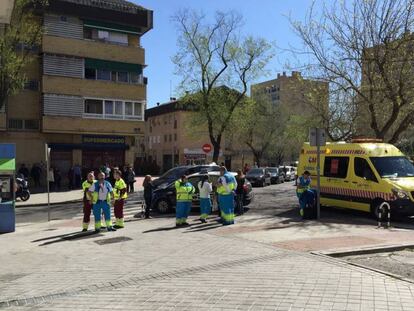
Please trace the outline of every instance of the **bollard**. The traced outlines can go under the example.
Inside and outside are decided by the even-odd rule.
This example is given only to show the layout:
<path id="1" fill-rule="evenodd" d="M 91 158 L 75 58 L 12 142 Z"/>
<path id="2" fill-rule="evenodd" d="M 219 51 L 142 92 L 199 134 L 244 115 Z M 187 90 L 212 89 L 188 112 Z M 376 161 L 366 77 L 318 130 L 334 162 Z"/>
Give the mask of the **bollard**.
<path id="1" fill-rule="evenodd" d="M 384 202 L 379 206 L 378 213 L 378 227 L 379 229 L 382 225 L 382 215 L 386 213 L 387 215 L 387 228 L 391 227 L 390 226 L 391 207 L 388 202 Z M 386 212 L 385 210 L 386 208 Z"/>

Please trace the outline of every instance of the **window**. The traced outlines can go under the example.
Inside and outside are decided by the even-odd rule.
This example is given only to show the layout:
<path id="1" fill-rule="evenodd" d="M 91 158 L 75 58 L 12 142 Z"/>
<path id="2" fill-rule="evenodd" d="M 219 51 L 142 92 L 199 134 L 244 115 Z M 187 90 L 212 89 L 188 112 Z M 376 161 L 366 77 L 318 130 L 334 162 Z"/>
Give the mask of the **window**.
<path id="1" fill-rule="evenodd" d="M 177 121 L 175 118 L 174 123 L 174 129 L 177 129 Z"/>
<path id="2" fill-rule="evenodd" d="M 31 120 L 24 120 L 24 128 L 27 129 L 31 130 L 35 130 L 39 129 L 39 120 L 33 119 L 29 119 Z"/>
<path id="3" fill-rule="evenodd" d="M 96 114 L 103 114 L 103 107 L 102 100 L 89 99 L 85 99 L 85 113 Z"/>
<path id="4" fill-rule="evenodd" d="M 174 137 L 174 141 L 177 141 L 177 134 L 175 132 Z"/>
<path id="5" fill-rule="evenodd" d="M 130 83 L 137 84 L 139 83 L 139 74 L 135 72 L 130 72 Z"/>
<path id="6" fill-rule="evenodd" d="M 142 103 L 135 102 L 134 105 L 134 116 L 141 116 L 142 114 Z"/>
<path id="7" fill-rule="evenodd" d="M 349 157 L 325 157 L 324 168 L 324 177 L 342 178 L 346 178 L 349 162 Z"/>
<path id="8" fill-rule="evenodd" d="M 133 103 L 131 102 L 125 102 L 125 115 L 128 116 L 132 116 L 133 114 Z"/>
<path id="9" fill-rule="evenodd" d="M 20 119 L 9 119 L 8 121 L 8 125 L 9 129 L 20 130 L 38 130 L 39 128 L 39 120 L 35 119 L 26 119 L 28 120 Z"/>
<path id="10" fill-rule="evenodd" d="M 115 101 L 115 114 L 118 115 L 123 115 L 123 102 L 121 101 Z"/>
<path id="11" fill-rule="evenodd" d="M 167 142 L 167 135 L 164 135 L 164 142 Z"/>
<path id="12" fill-rule="evenodd" d="M 83 37 L 86 39 L 93 39 L 93 30 L 91 28 L 87 28 L 85 27 L 83 31 Z"/>
<path id="13" fill-rule="evenodd" d="M 25 90 L 29 90 L 38 91 L 39 89 L 39 81 L 35 80 L 31 80 L 24 83 L 24 88 Z"/>
<path id="14" fill-rule="evenodd" d="M 89 68 L 85 68 L 85 78 L 87 79 L 96 80 L 96 69 Z"/>
<path id="15" fill-rule="evenodd" d="M 97 79 L 99 80 L 103 80 L 110 81 L 111 79 L 111 71 L 107 70 L 99 69 L 97 71 Z"/>
<path id="16" fill-rule="evenodd" d="M 109 39 L 109 32 L 107 31 L 98 30 L 98 39 L 104 40 Z"/>
<path id="17" fill-rule="evenodd" d="M 369 164 L 364 158 L 356 157 L 354 161 L 354 167 L 355 175 L 364 179 L 372 181 L 377 182 L 377 180 L 374 173 L 369 165 Z"/>
<path id="18" fill-rule="evenodd" d="M 169 142 L 173 141 L 172 140 L 172 134 L 169 134 Z"/>
<path id="19" fill-rule="evenodd" d="M 9 119 L 8 121 L 8 125 L 10 129 L 23 129 L 23 120 L 19 119 Z"/>
<path id="20" fill-rule="evenodd" d="M 114 114 L 114 102 L 112 101 L 105 101 L 105 114 L 109 114 L 110 115 Z"/>
<path id="21" fill-rule="evenodd" d="M 117 78 L 118 80 L 116 81 L 121 82 L 128 83 L 128 72 L 118 72 L 117 74 Z"/>
<path id="22" fill-rule="evenodd" d="M 126 34 L 115 32 L 109 32 L 108 37 L 106 40 L 112 43 L 114 43 L 124 45 L 128 45 L 128 35 Z"/>

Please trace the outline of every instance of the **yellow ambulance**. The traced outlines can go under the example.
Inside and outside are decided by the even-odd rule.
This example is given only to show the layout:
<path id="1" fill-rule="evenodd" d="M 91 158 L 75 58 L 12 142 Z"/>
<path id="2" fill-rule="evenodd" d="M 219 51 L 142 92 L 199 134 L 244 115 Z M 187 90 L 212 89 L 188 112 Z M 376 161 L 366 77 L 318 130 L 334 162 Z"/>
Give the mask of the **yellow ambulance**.
<path id="1" fill-rule="evenodd" d="M 321 149 L 320 163 L 321 185 L 321 205 L 353 209 L 371 212 L 376 218 L 378 214 L 378 207 L 385 201 L 391 204 L 392 211 L 396 210 L 405 214 L 414 215 L 414 166 L 400 150 L 391 144 L 387 144 L 375 139 L 360 139 L 349 142 L 341 142 L 329 143 Z M 316 178 L 317 174 L 316 167 L 317 154 L 316 147 L 312 147 L 306 142 L 301 150 L 298 168 L 299 177 L 305 171 L 310 171 L 312 178 L 312 187 L 316 188 Z"/>

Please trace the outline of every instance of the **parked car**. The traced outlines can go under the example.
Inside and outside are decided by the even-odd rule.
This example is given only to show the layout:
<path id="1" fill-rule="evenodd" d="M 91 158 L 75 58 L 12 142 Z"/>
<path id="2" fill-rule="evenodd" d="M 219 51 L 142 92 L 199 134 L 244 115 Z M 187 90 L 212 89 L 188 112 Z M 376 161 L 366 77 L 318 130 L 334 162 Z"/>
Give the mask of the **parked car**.
<path id="1" fill-rule="evenodd" d="M 252 168 L 252 169 L 248 171 L 246 175 L 246 179 L 250 181 L 250 182 L 253 186 L 256 185 L 262 187 L 269 185 L 271 185 L 271 176 L 269 172 L 266 168 Z"/>
<path id="2" fill-rule="evenodd" d="M 271 185 L 272 184 L 276 184 L 283 183 L 284 181 L 284 176 L 283 171 L 276 167 L 269 167 L 265 169 L 269 172 L 270 176 Z"/>
<path id="3" fill-rule="evenodd" d="M 186 175 L 190 175 L 201 172 L 205 172 L 205 173 L 214 171 L 219 172 L 221 167 L 213 163 L 212 164 L 200 165 L 179 166 L 171 169 L 166 172 L 161 176 L 153 181 L 154 190 L 159 187 L 164 188 L 174 181 L 178 180 L 181 176 Z"/>
<path id="4" fill-rule="evenodd" d="M 291 166 L 279 166 L 279 168 L 284 174 L 285 181 L 290 181 L 295 180 L 297 174 L 296 169 L 295 167 Z"/>
<path id="5" fill-rule="evenodd" d="M 152 204 L 152 208 L 157 210 L 161 213 L 166 213 L 175 209 L 176 203 L 176 199 L 175 180 L 164 187 L 160 187 L 153 192 Z M 196 191 L 193 197 L 192 207 L 195 210 L 199 209 L 200 203 L 199 195 L 198 184 L 202 176 L 207 174 L 210 180 L 214 185 L 217 181 L 220 176 L 220 173 L 216 171 L 211 171 L 206 173 L 198 173 L 188 176 L 188 181 L 195 187 Z M 244 205 L 246 206 L 250 204 L 254 197 L 254 193 L 252 191 L 252 187 L 250 182 L 246 180 L 246 181 L 243 187 L 244 189 Z M 237 173 L 230 173 L 235 176 Z M 213 187 L 213 191 L 215 191 L 215 187 Z"/>

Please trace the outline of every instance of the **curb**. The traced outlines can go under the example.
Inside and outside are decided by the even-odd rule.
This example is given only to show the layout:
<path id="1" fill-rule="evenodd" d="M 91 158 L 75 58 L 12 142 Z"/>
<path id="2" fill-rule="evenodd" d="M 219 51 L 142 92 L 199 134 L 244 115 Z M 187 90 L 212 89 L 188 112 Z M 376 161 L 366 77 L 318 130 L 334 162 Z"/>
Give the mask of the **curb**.
<path id="1" fill-rule="evenodd" d="M 15 205 L 15 208 L 35 207 L 42 206 L 46 206 L 48 205 L 47 202 L 42 202 L 42 203 L 24 204 Z M 51 206 L 56 205 L 62 205 L 66 204 L 77 203 L 82 202 L 82 199 L 79 199 L 75 200 L 66 201 L 58 202 L 51 202 L 50 204 Z"/>
<path id="2" fill-rule="evenodd" d="M 360 264 L 347 261 L 343 259 L 324 254 L 320 252 L 311 252 L 312 255 L 318 256 L 323 258 L 337 261 L 342 263 L 348 265 L 360 268 L 367 270 L 390 277 L 394 279 L 400 280 L 411 284 L 414 284 L 414 280 L 386 271 Z"/>
<path id="3" fill-rule="evenodd" d="M 331 257 L 336 258 L 350 256 L 358 255 L 371 254 L 386 252 L 400 251 L 408 248 L 410 249 L 414 249 L 414 244 L 410 243 L 411 244 L 406 244 L 390 245 L 362 248 L 349 250 L 339 251 L 313 251 L 309 253 L 316 255 L 322 255 Z"/>

